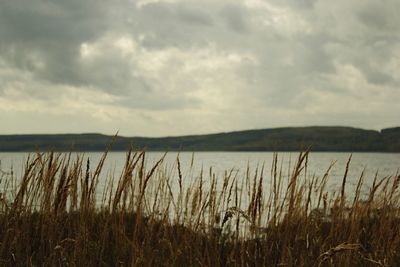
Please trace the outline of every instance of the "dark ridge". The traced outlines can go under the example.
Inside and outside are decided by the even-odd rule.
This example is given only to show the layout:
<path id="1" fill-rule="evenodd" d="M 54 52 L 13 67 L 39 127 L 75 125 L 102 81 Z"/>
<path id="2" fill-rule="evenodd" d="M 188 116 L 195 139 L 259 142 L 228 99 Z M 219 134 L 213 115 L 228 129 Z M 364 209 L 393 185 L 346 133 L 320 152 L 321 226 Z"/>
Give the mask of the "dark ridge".
<path id="1" fill-rule="evenodd" d="M 125 151 L 131 146 L 138 149 L 144 148 L 154 151 L 271 151 L 296 151 L 310 147 L 314 151 L 357 152 L 400 152 L 400 127 L 383 129 L 379 131 L 337 126 L 313 126 L 309 127 L 290 127 L 266 129 L 250 130 L 222 133 L 154 138 L 138 137 L 127 137 L 117 136 L 112 145 L 112 151 Z M 18 135 L 0 135 L 0 151 L 6 152 L 19 151 L 103 151 L 112 140 L 114 136 L 92 133 L 83 134 L 40 134 Z"/>

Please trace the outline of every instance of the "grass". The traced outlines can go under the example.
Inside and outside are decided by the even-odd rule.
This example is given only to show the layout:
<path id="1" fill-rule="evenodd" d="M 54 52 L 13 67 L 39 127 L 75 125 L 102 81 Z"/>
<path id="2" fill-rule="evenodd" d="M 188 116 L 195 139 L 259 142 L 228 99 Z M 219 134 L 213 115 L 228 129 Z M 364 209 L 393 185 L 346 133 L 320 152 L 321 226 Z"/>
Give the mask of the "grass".
<path id="1" fill-rule="evenodd" d="M 290 169 L 284 171 L 276 154 L 272 163 L 272 171 L 267 174 L 263 165 L 252 172 L 249 167 L 242 178 L 234 170 L 226 171 L 223 177 L 217 177 L 212 170 L 193 173 L 189 177 L 183 173 L 179 156 L 173 166 L 165 166 L 163 157 L 151 166 L 147 166 L 146 153 L 129 150 L 127 154 L 123 170 L 118 177 L 103 174 L 107 151 L 96 166 L 82 156 L 73 156 L 69 154 L 39 153 L 28 159 L 21 177 L 15 177 L 12 173 L 0 172 L 1 181 L 0 210 L 0 265 L 9 266 L 400 266 L 400 253 L 399 174 L 381 179 L 376 175 L 367 197 L 361 194 L 365 174 L 360 175 L 355 192 L 349 198 L 346 194 L 350 158 L 345 169 L 339 193 L 327 191 L 326 185 L 332 165 L 321 178 L 307 175 L 308 152 L 301 153 Z"/>

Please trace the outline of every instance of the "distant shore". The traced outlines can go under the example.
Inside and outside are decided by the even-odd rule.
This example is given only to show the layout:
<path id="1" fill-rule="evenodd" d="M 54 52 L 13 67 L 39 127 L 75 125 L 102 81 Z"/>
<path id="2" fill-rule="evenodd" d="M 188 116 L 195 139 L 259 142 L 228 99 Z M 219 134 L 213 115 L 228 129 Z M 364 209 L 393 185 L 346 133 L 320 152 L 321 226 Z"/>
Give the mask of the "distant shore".
<path id="1" fill-rule="evenodd" d="M 37 151 L 103 151 L 109 146 L 110 150 L 117 151 L 125 151 L 130 147 L 137 149 L 146 149 L 150 151 L 297 151 L 308 148 L 312 151 L 353 152 L 400 152 L 400 127 L 389 128 L 379 131 L 337 126 L 313 126 L 311 127 L 291 127 L 251 130 L 212 134 L 153 138 L 145 137 L 134 137 L 112 136 L 94 133 L 76 134 L 38 134 L 16 135 L 0 135 L 0 152 Z"/>

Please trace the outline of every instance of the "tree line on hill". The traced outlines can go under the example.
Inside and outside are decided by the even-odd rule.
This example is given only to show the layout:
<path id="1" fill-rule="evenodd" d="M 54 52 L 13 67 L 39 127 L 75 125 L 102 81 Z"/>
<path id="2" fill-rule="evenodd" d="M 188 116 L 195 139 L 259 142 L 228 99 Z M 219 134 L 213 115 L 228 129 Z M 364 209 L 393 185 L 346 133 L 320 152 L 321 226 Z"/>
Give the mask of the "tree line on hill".
<path id="1" fill-rule="evenodd" d="M 111 150 L 118 151 L 124 151 L 132 146 L 136 149 L 146 149 L 150 151 L 297 151 L 310 147 L 312 151 L 359 152 L 400 152 L 400 127 L 384 129 L 380 131 L 370 130 L 348 127 L 288 127 L 284 128 L 278 128 L 230 132 L 213 134 L 155 138 L 112 136 L 97 134 L 45 134 L 25 135 L 0 135 L 0 151 L 6 152 L 17 151 L 104 151 L 111 143 Z"/>

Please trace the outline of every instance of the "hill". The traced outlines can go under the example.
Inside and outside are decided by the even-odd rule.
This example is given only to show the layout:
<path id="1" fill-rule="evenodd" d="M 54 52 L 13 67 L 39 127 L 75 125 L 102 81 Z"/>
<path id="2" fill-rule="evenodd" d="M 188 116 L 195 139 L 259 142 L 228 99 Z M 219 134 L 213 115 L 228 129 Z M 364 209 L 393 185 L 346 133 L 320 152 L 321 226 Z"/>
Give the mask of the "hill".
<path id="1" fill-rule="evenodd" d="M 384 129 L 380 131 L 367 130 L 349 127 L 288 127 L 280 128 L 240 131 L 214 134 L 155 138 L 117 136 L 112 146 L 112 150 L 125 150 L 131 145 L 138 149 L 145 148 L 158 151 L 165 150 L 172 151 L 176 150 L 181 151 L 297 151 L 302 148 L 311 146 L 313 151 L 372 152 L 400 152 L 400 127 Z M 97 134 L 56 134 L 52 135 L 0 135 L 0 151 L 45 151 L 49 150 L 62 151 L 103 151 L 111 140 L 112 136 Z"/>

